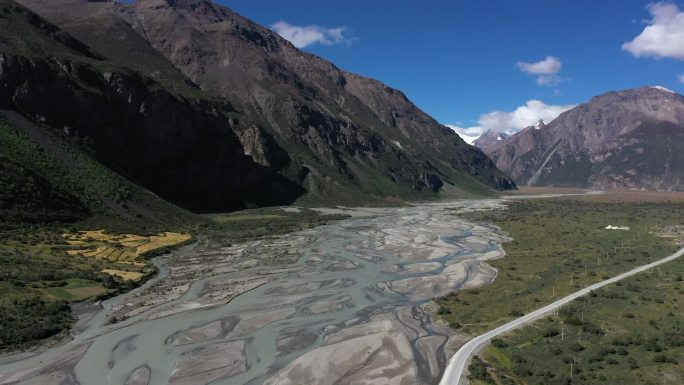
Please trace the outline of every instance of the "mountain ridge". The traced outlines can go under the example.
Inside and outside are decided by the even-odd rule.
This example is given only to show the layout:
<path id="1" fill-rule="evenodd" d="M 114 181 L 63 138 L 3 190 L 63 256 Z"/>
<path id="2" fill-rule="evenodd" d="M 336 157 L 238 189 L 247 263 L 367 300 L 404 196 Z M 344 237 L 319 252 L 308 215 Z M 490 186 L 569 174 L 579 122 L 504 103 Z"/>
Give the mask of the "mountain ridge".
<path id="1" fill-rule="evenodd" d="M 59 133 L 64 133 L 74 142 L 87 143 L 93 157 L 130 180 L 151 190 L 164 199 L 196 211 L 204 211 L 217 206 L 229 209 L 241 208 L 245 199 L 251 199 L 259 205 L 260 191 L 270 189 L 278 180 L 271 171 L 246 156 L 238 139 L 229 127 L 242 124 L 230 104 L 217 100 L 192 98 L 191 89 L 183 96 L 146 76 L 110 61 L 100 54 L 84 54 L 83 49 L 75 50 L 58 42 L 44 31 L 59 31 L 55 27 L 41 20 L 31 12 L 13 2 L 2 1 L 6 16 L 3 29 L 2 58 L 0 65 L 0 104 Z M 269 203 L 288 203 L 294 200 L 291 193 L 295 188 L 288 188 L 290 195 L 275 196 Z"/>
<path id="2" fill-rule="evenodd" d="M 297 199 L 315 204 L 359 202 L 382 199 L 428 199 L 440 196 L 464 196 L 487 193 L 487 188 L 513 188 L 507 177 L 498 171 L 485 154 L 464 144 L 457 136 L 415 107 L 404 94 L 377 81 L 349 73 L 316 56 L 299 50 L 269 29 L 258 25 L 226 8 L 207 1 L 142 0 L 134 3 L 92 2 L 81 0 L 62 0 L 50 2 L 23 0 L 22 3 L 63 28 L 118 64 L 139 70 L 144 68 L 140 60 L 151 58 L 162 69 L 149 73 L 164 86 L 174 85 L 183 96 L 198 92 L 223 101 L 237 113 L 234 119 L 244 124 L 230 126 L 247 154 L 256 163 L 305 190 Z M 118 36 L 131 50 L 131 55 L 122 55 L 118 43 L 108 36 Z"/>
<path id="3" fill-rule="evenodd" d="M 675 171 L 681 163 L 677 154 L 684 146 L 676 126 L 684 133 L 684 97 L 662 87 L 646 86 L 640 88 L 608 92 L 592 98 L 587 102 L 565 112 L 540 130 L 525 130 L 515 135 L 508 140 L 486 149 L 499 168 L 508 173 L 520 184 L 592 187 L 614 189 L 684 190 L 684 176 Z M 669 174 L 661 174 L 661 170 L 669 170 Z"/>

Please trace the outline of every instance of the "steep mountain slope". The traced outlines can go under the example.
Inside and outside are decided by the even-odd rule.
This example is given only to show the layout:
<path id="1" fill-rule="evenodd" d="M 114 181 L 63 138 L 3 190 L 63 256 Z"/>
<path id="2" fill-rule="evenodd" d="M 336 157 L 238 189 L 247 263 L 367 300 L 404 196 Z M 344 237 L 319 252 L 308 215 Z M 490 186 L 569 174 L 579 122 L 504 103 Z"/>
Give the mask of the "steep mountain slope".
<path id="1" fill-rule="evenodd" d="M 60 135 L 32 122 L 12 111 L 0 110 L 0 219 L 0 229 L 47 224 L 80 222 L 84 227 L 88 221 L 97 226 L 106 225 L 142 231 L 189 225 L 196 220 L 191 214 L 161 199 L 148 191 L 133 184 L 93 159 L 76 144 L 69 141 L 64 134 Z"/>
<path id="2" fill-rule="evenodd" d="M 474 146 L 481 149 L 485 152 L 489 149 L 493 148 L 502 144 L 502 142 L 506 141 L 512 137 L 516 133 L 502 132 L 496 132 L 489 130 L 476 139 L 473 143 Z"/>
<path id="3" fill-rule="evenodd" d="M 663 190 L 684 190 L 684 164 L 681 154 L 684 143 L 684 97 L 661 87 L 645 87 L 617 92 L 610 92 L 597 97 L 564 113 L 540 130 L 526 129 L 506 141 L 486 149 L 499 168 L 513 177 L 517 183 L 529 185 L 590 186 L 604 188 L 639 188 Z"/>
<path id="4" fill-rule="evenodd" d="M 69 222 L 81 219 L 88 213 L 85 203 L 79 199 L 69 189 L 52 182 L 51 173 L 59 174 L 61 170 L 50 170 L 50 166 L 54 167 L 54 160 L 39 149 L 42 148 L 33 142 L 13 126 L 3 115 L 0 120 L 0 214 L 5 222 L 17 223 L 22 222 L 53 222 L 58 221 Z M 57 177 L 56 179 L 66 180 L 66 178 Z"/>
<path id="5" fill-rule="evenodd" d="M 250 21 L 221 6 L 202 0 L 142 0 L 129 4 L 106 1 L 66 0 L 51 1 L 21 0 L 24 4 L 58 25 L 118 64 L 142 71 L 163 85 L 180 89 L 183 83 L 173 70 L 177 68 L 205 93 L 228 101 L 233 109 L 243 114 L 231 128 L 240 141 L 245 153 L 256 163 L 307 191 L 302 200 L 314 202 L 351 203 L 386 197 L 415 198 L 435 196 L 436 191 L 446 194 L 484 193 L 489 188 L 512 188 L 511 183 L 482 152 L 465 144 L 450 130 L 440 125 L 412 104 L 403 94 L 376 81 L 342 71 L 329 62 L 299 50 L 273 32 Z"/>
<path id="6" fill-rule="evenodd" d="M 171 74 L 160 82 L 104 57 L 23 7 L 9 1 L 1 1 L 3 16 L 0 20 L 0 105 L 64 134 L 73 142 L 89 149 L 97 160 L 169 201 L 195 211 L 241 208 L 247 202 L 254 204 L 290 203 L 303 192 L 303 188 L 278 175 L 271 169 L 257 163 L 246 154 L 232 127 L 246 125 L 227 102 L 209 99 L 171 65 L 166 70 Z"/>
<path id="7" fill-rule="evenodd" d="M 473 142 L 473 145 L 481 149 L 486 153 L 490 152 L 494 149 L 501 146 L 518 134 L 527 130 L 537 130 L 545 127 L 546 125 L 543 120 L 539 120 L 538 122 L 521 130 L 510 129 L 503 131 L 495 131 L 489 130 L 483 134 Z"/>
<path id="8" fill-rule="evenodd" d="M 193 220 L 191 214 L 161 199 L 154 194 L 134 184 L 93 159 L 93 137 L 72 135 L 74 130 L 88 123 L 87 119 L 89 114 L 106 121 L 105 111 L 92 111 L 106 96 L 103 90 L 105 82 L 93 76 L 91 63 L 107 64 L 101 57 L 77 40 L 41 19 L 33 13 L 13 2 L 2 0 L 0 6 L 0 227 L 89 220 L 98 217 L 113 225 L 126 223 L 145 229 Z M 24 111 L 35 120 L 31 121 L 15 111 Z M 76 115 L 84 117 L 83 121 L 76 119 L 65 119 Z M 110 73 L 112 80 L 121 80 L 116 74 Z"/>

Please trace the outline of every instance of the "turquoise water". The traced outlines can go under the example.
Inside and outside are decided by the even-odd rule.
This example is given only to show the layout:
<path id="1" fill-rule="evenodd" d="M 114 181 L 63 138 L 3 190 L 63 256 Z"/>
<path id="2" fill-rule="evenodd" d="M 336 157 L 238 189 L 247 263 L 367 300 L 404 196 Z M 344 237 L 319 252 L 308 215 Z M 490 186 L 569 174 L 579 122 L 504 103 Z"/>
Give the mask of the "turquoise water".
<path id="1" fill-rule="evenodd" d="M 411 280 L 406 290 L 392 291 L 386 283 L 421 277 L 427 280 L 442 275 L 447 266 L 500 250 L 500 235 L 492 228 L 476 226 L 452 216 L 448 208 L 487 205 L 492 203 L 461 201 L 447 204 L 378 210 L 374 217 L 349 219 L 302 232 L 308 241 L 298 248 L 299 259 L 289 272 L 276 276 L 267 283 L 245 293 L 222 305 L 191 310 L 150 321 L 133 320 L 119 329 L 103 326 L 105 311 L 94 318 L 89 327 L 71 343 L 48 351 L 40 355 L 0 366 L 0 374 L 53 361 L 66 351 L 84 343 L 91 344 L 72 372 L 81 384 L 124 384 L 134 370 L 144 365 L 151 369 L 150 384 L 159 385 L 170 382 L 178 361 L 191 357 L 201 351 L 227 345 L 239 350 L 225 354 L 230 357 L 242 357 L 230 373 L 214 383 L 221 384 L 259 384 L 303 354 L 321 346 L 329 333 L 368 321 L 370 314 L 395 311 L 404 307 L 417 307 L 458 287 L 417 287 L 414 292 Z M 209 283 L 236 277 L 255 276 L 268 267 L 255 267 L 246 270 L 196 280 L 182 297 L 173 302 L 180 304 L 198 302 L 210 287 Z M 193 343 L 180 345 L 174 342 L 180 331 L 196 329 L 222 319 L 223 327 Z M 415 263 L 428 263 L 420 270 Z M 462 285 L 470 277 L 466 276 L 457 285 Z M 117 300 L 105 304 L 112 307 Z M 271 321 L 259 321 L 260 317 Z"/>

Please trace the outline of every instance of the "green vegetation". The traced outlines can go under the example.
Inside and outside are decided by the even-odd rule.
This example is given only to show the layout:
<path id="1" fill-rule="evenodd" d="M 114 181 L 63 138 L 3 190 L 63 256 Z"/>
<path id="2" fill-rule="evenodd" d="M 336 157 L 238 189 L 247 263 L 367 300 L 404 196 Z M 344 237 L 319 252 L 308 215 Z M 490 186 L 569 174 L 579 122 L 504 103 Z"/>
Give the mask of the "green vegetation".
<path id="1" fill-rule="evenodd" d="M 18 168 L 34 172 L 49 182 L 50 187 L 65 194 L 73 195 L 79 198 L 83 204 L 91 207 L 101 204 L 100 197 L 105 196 L 117 201 L 121 201 L 130 198 L 133 187 L 122 178 L 112 172 L 83 153 L 72 148 L 65 143 L 61 149 L 65 153 L 61 160 L 56 154 L 50 152 L 21 132 L 5 118 L 0 115 L 0 143 L 2 143 L 0 158 L 4 164 L 14 163 Z M 25 192 L 28 197 L 36 195 L 30 190 Z M 17 186 L 3 185 L 3 190 Z M 13 195 L 7 195 L 8 199 Z"/>
<path id="2" fill-rule="evenodd" d="M 0 309 L 4 316 L 0 318 L 0 351 L 24 348 L 41 339 L 59 334 L 67 330 L 71 322 L 69 302 L 103 298 L 130 290 L 156 270 L 145 261 L 190 241 L 185 234 L 206 233 L 213 241 L 223 245 L 285 233 L 315 226 L 344 217 L 339 215 L 320 215 L 314 211 L 287 212 L 277 209 L 251 210 L 230 215 L 195 216 L 165 202 L 132 184 L 92 159 L 87 153 L 81 150 L 82 144 L 71 142 L 46 129 L 30 137 L 23 131 L 32 132 L 30 127 L 19 128 L 0 115 L 0 272 Z M 103 234 L 93 229 L 105 229 Z"/>
<path id="3" fill-rule="evenodd" d="M 148 263 L 148 259 L 191 241 L 189 234 L 169 233 L 147 236 L 140 236 L 129 234 L 111 235 L 101 231 L 74 231 L 84 223 L 78 222 L 65 228 L 59 223 L 21 226 L 14 223 L 0 229 L 0 264 L 2 271 L 0 278 L 0 309 L 6 316 L 0 318 L 0 352 L 25 347 L 41 339 L 66 331 L 71 322 L 69 302 L 102 299 L 127 291 L 137 286 L 146 278 L 157 270 Z"/>
<path id="4" fill-rule="evenodd" d="M 73 320 L 70 314 L 70 309 L 67 302 L 46 300 L 37 295 L 30 295 L 9 298 L 4 292 L 3 297 L 0 301 L 0 348 L 8 347 L 21 348 L 34 341 L 52 336 L 65 330 Z"/>
<path id="5" fill-rule="evenodd" d="M 138 285 L 129 278 L 146 276 L 154 272 L 154 268 L 143 261 L 133 265 L 124 260 L 91 258 L 86 255 L 68 254 L 76 248 L 87 248 L 88 244 L 76 246 L 70 244 L 63 234 L 103 227 L 114 234 L 131 233 L 153 236 L 164 231 L 195 232 L 203 220 L 164 202 L 132 184 L 94 160 L 81 149 L 83 143 L 72 143 L 45 129 L 30 137 L 23 131 L 32 132 L 31 127 L 19 128 L 0 115 L 0 313 L 0 351 L 26 347 L 36 341 L 65 331 L 72 321 L 68 303 L 111 296 L 128 290 Z M 168 251 L 170 246 L 162 245 L 144 250 L 145 258 Z M 154 217 L 144 216 L 145 211 L 138 211 L 139 206 L 154 213 Z"/>
<path id="6" fill-rule="evenodd" d="M 0 230 L 55 223 L 80 223 L 79 229 L 107 228 L 111 232 L 122 233 L 127 231 L 145 235 L 155 234 L 164 231 L 193 231 L 201 222 L 198 218 L 164 201 L 133 184 L 95 160 L 82 149 L 83 143 L 71 143 L 69 138 L 62 137 L 48 128 L 35 126 L 19 127 L 0 115 L 0 218 Z M 24 132 L 32 132 L 31 137 Z"/>
<path id="7" fill-rule="evenodd" d="M 143 271 L 147 276 L 155 270 L 148 265 L 134 266 L 126 263 L 93 258 L 81 255 L 69 255 L 67 251 L 74 248 L 62 234 L 64 229 L 55 224 L 4 229 L 0 233 L 0 266 L 2 267 L 0 279 L 0 351 L 12 350 L 29 346 L 38 340 L 58 334 L 68 328 L 71 322 L 69 302 L 104 298 L 127 291 L 136 286 L 138 283 L 105 273 L 104 269 L 113 269 L 125 271 Z"/>
<path id="8" fill-rule="evenodd" d="M 511 202 L 509 209 L 472 213 L 470 219 L 483 222 L 493 222 L 509 234 L 514 240 L 504 245 L 507 257 L 490 263 L 499 271 L 496 281 L 487 287 L 466 290 L 437 299 L 438 304 L 445 309 L 440 316 L 453 326 L 462 328 L 466 333 L 477 334 L 495 327 L 585 286 L 670 254 L 677 248 L 673 241 L 656 235 L 669 225 L 679 225 L 684 215 L 684 203 L 631 202 L 627 204 L 619 202 L 602 202 L 570 198 L 558 199 L 540 199 Z M 612 231 L 603 229 L 608 224 L 631 226 L 631 231 Z"/>
<path id="9" fill-rule="evenodd" d="M 44 287 L 43 292 L 47 294 L 48 297 L 66 301 L 74 301 L 83 300 L 105 294 L 108 292 L 100 283 L 85 279 L 77 278 L 69 278 L 61 281 L 49 281 L 39 282 L 31 285 L 34 287 L 40 288 L 42 286 Z"/>
<path id="10" fill-rule="evenodd" d="M 505 245 L 507 257 L 491 263 L 500 271 L 497 280 L 490 286 L 460 292 L 438 299 L 440 316 L 469 334 L 478 334 L 551 302 L 584 286 L 670 254 L 680 247 L 684 202 L 666 197 L 615 194 L 607 196 L 527 200 L 510 203 L 508 209 L 469 214 L 470 219 L 499 226 L 514 239 Z M 469 369 L 471 382 L 478 385 L 559 384 L 641 384 L 682 383 L 684 379 L 684 316 L 679 308 L 684 298 L 684 259 L 676 261 L 596 291 L 565 306 L 551 316 L 492 341 L 490 346 L 473 360 Z M 604 229 L 607 224 L 631 226 L 630 231 L 612 231 Z"/>
<path id="11" fill-rule="evenodd" d="M 220 224 L 225 224 L 233 222 L 255 222 L 275 220 L 280 220 L 286 216 L 279 214 L 265 214 L 253 213 L 255 214 L 219 215 L 213 216 L 212 220 Z"/>
<path id="12" fill-rule="evenodd" d="M 265 136 L 261 140 L 272 157 L 274 171 L 295 158 L 284 174 L 290 181 L 273 180 L 273 190 L 259 187 L 263 166 L 250 170 L 239 168 L 242 152 L 233 149 L 229 131 L 262 124 L 234 111 L 231 103 L 202 91 L 136 33 L 105 11 L 87 19 L 87 25 L 71 24 L 74 33 L 83 43 L 13 2 L 0 0 L 2 10 L 0 47 L 7 58 L 9 76 L 5 83 L 7 108 L 16 110 L 0 112 L 0 301 L 0 351 L 17 348 L 65 331 L 71 321 L 68 302 L 102 298 L 134 288 L 137 279 L 150 274 L 153 268 L 144 262 L 131 263 L 130 257 L 150 257 L 167 251 L 178 244 L 132 253 L 133 245 L 71 244 L 63 235 L 102 229 L 113 236 L 136 234 L 144 237 L 169 232 L 205 235 L 223 245 L 314 227 L 345 216 L 320 214 L 309 210 L 287 213 L 273 209 L 256 210 L 231 216 L 198 217 L 175 207 L 118 174 L 114 169 L 165 196 L 178 185 L 172 185 L 177 160 L 200 164 L 181 172 L 193 175 L 206 171 L 206 165 L 220 165 L 216 175 L 237 181 L 244 178 L 256 196 L 253 205 L 273 201 L 258 198 L 304 193 L 300 182 L 319 190 L 318 196 L 308 204 L 325 204 L 336 195 L 346 204 L 377 202 L 394 204 L 402 198 L 419 199 L 438 198 L 430 188 L 418 189 L 432 173 L 446 178 L 454 195 L 489 194 L 492 177 L 500 173 L 487 163 L 480 171 L 480 152 L 441 158 L 434 151 L 416 147 L 409 152 L 397 152 L 406 136 L 386 126 L 388 151 L 331 151 L 327 159 L 321 159 L 302 143 L 275 154 L 282 149 Z M 380 121 L 358 98 L 353 98 L 364 117 L 350 132 L 366 132 L 359 127 L 379 127 Z M 311 127 L 342 127 L 322 114 L 311 110 Z M 241 184 L 226 180 L 215 185 L 227 188 L 215 196 L 230 198 L 228 193 L 239 193 Z M 363 146 L 376 141 L 377 130 L 368 131 L 369 137 L 359 139 Z M 292 125 L 291 111 L 284 110 L 282 127 Z M 174 201 L 188 203 L 193 197 L 180 191 Z M 150 151 L 146 144 L 163 142 L 164 151 Z M 163 111 L 170 109 L 186 111 L 167 119 Z M 326 146 L 337 138 L 321 138 L 319 145 Z M 91 34 L 93 19 L 102 33 Z M 193 121 L 207 128 L 198 134 Z M 181 140 L 191 145 L 176 146 L 170 141 Z M 448 131 L 444 139 L 455 140 L 454 134 Z M 128 144 L 130 136 L 146 134 Z M 156 128 L 169 128 L 166 136 Z M 212 185 L 201 186 L 201 190 L 213 190 Z M 236 170 L 222 167 L 236 163 Z M 112 32 L 123 39 L 110 39 Z M 97 161 L 94 154 L 111 168 Z M 210 155 L 215 150 L 220 160 Z M 211 149 L 202 151 L 210 141 Z M 294 180 L 297 188 L 287 185 Z"/>
<path id="13" fill-rule="evenodd" d="M 205 227 L 203 233 L 208 234 L 212 241 L 222 246 L 226 246 L 236 243 L 266 238 L 276 235 L 288 233 L 327 224 L 332 221 L 348 218 L 349 216 L 341 214 L 321 214 L 317 211 L 311 209 L 301 208 L 289 211 L 278 208 L 262 208 L 258 209 L 247 210 L 230 214 L 217 214 L 208 216 L 213 222 Z"/>
<path id="14" fill-rule="evenodd" d="M 472 375 L 488 384 L 537 384 L 541 385 L 570 384 L 675 384 L 684 383 L 684 315 L 679 307 L 684 301 L 684 260 L 679 259 L 661 267 L 603 288 L 564 307 L 556 314 L 510 334 L 500 339 L 482 354 L 488 377 L 484 376 L 482 370 L 470 371 Z M 497 377 L 500 381 L 492 381 L 492 377 Z M 572 378 L 569 376 L 572 362 Z"/>
<path id="15" fill-rule="evenodd" d="M 35 225 L 12 223 L 0 228 L 0 264 L 2 271 L 0 280 L 0 351 L 25 348 L 44 338 L 57 335 L 67 330 L 72 321 L 69 302 L 106 298 L 129 290 L 140 283 L 131 278 L 150 275 L 154 270 L 146 260 L 187 242 L 187 237 L 181 234 L 170 233 L 139 236 L 124 233 L 116 235 L 98 231 L 76 232 L 98 220 L 93 218 L 71 224 L 59 223 Z M 317 226 L 348 217 L 344 215 L 323 215 L 309 209 L 288 212 L 278 208 L 265 208 L 245 211 L 233 214 L 212 215 L 194 222 L 202 225 L 193 231 L 207 236 L 218 245 L 226 246 L 234 243 L 263 238 Z M 100 221 L 106 229 L 109 222 L 121 226 L 118 222 Z M 133 221 L 128 230 L 135 226 Z M 192 221 L 185 228 L 191 228 Z M 174 247 L 168 243 L 178 243 Z"/>
<path id="16" fill-rule="evenodd" d="M 85 217 L 87 210 L 85 203 L 74 194 L 77 190 L 75 184 L 83 183 L 67 167 L 45 151 L 42 147 L 32 141 L 25 135 L 21 133 L 3 117 L 0 116 L 0 196 L 0 212 L 3 218 L 3 222 L 33 222 L 63 220 L 75 220 Z"/>

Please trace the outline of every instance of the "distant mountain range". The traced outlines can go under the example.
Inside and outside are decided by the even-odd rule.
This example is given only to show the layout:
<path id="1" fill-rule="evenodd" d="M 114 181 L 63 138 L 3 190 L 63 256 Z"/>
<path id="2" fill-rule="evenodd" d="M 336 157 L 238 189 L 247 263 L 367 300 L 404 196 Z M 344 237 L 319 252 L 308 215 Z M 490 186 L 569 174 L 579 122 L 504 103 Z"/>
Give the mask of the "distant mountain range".
<path id="1" fill-rule="evenodd" d="M 507 140 L 517 133 L 517 131 L 510 130 L 506 131 L 497 132 L 490 130 L 483 134 L 473 141 L 473 145 L 481 149 L 487 153 L 487 149 L 493 148 L 498 145 L 503 141 Z M 540 121 L 541 125 L 544 122 Z"/>
<path id="2" fill-rule="evenodd" d="M 662 87 L 654 86 L 607 93 L 593 98 L 589 101 L 565 112 L 548 124 L 541 127 L 531 127 L 502 140 L 492 140 L 493 133 L 475 143 L 489 154 L 501 170 L 507 173 L 520 185 L 541 186 L 578 186 L 617 189 L 684 190 L 684 97 Z"/>
<path id="3" fill-rule="evenodd" d="M 50 134 L 41 136 L 48 142 L 54 137 L 82 151 L 132 183 L 186 209 L 200 212 L 234 210 L 246 207 L 297 202 L 316 204 L 357 204 L 402 199 L 421 199 L 443 196 L 466 197 L 515 186 L 482 151 L 466 144 L 454 133 L 414 106 L 403 93 L 371 79 L 345 72 L 319 57 L 300 51 L 278 35 L 209 0 L 143 0 L 132 2 L 72 0 L 1 0 L 0 53 L 0 107 L 20 116 Z"/>

